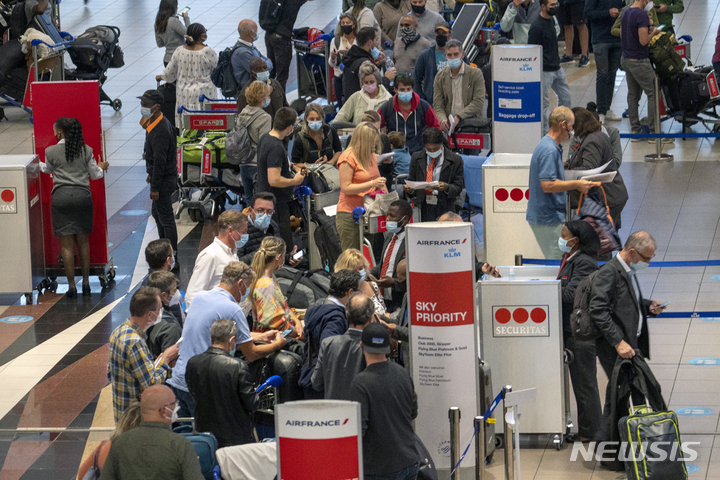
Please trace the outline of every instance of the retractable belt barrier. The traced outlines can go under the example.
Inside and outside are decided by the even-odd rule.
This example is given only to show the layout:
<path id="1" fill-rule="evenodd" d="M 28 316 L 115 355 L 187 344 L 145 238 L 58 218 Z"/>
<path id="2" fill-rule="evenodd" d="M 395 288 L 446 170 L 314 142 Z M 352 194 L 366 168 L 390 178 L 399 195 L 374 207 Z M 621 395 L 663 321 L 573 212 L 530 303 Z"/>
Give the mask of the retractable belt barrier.
<path id="1" fill-rule="evenodd" d="M 645 133 L 637 134 L 619 133 L 620 138 L 643 139 L 672 138 L 716 138 L 720 137 L 720 132 L 697 133 L 695 132 L 688 132 L 686 133 Z"/>

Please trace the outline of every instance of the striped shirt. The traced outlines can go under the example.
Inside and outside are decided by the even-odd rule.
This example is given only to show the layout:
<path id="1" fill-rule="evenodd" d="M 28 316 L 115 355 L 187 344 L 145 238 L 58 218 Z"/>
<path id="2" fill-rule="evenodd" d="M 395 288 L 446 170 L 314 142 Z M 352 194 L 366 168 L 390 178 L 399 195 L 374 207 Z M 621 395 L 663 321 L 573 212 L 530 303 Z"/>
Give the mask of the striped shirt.
<path id="1" fill-rule="evenodd" d="M 128 318 L 124 323 L 115 329 L 111 335 L 109 343 L 110 347 L 107 371 L 108 379 L 112 386 L 114 418 L 116 423 L 133 400 L 137 400 L 144 389 L 152 385 L 161 384 L 166 380 L 170 369 L 169 365 L 162 359 L 156 368 L 153 364 L 153 358 L 146 342 L 146 333 Z"/>

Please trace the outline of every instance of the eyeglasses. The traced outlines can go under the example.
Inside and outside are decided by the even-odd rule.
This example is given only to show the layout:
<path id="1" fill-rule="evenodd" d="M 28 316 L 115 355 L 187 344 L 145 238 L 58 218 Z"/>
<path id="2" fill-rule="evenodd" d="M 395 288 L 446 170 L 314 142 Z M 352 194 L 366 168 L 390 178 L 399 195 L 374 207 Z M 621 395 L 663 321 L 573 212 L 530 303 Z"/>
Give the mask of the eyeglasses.
<path id="1" fill-rule="evenodd" d="M 258 209 L 253 209 L 254 212 L 258 214 L 262 214 L 264 213 L 268 215 L 268 216 L 272 216 L 274 214 L 274 210 L 273 209 L 269 209 L 257 208 Z"/>
<path id="2" fill-rule="evenodd" d="M 650 262 L 655 256 L 655 254 L 654 253 L 651 257 L 647 257 L 643 255 L 636 250 L 635 253 L 637 253 L 641 258 L 641 259 L 647 263 L 651 263 Z"/>

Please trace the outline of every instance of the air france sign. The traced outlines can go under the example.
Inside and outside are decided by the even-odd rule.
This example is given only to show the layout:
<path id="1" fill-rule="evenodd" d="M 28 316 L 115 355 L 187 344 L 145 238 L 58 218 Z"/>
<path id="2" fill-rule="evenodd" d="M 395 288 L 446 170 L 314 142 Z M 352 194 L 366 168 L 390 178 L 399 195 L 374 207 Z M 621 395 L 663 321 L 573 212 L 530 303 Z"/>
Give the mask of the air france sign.
<path id="1" fill-rule="evenodd" d="M 546 305 L 523 305 L 519 306 L 492 306 L 493 324 L 493 337 L 550 337 L 548 318 L 549 318 L 549 307 Z"/>

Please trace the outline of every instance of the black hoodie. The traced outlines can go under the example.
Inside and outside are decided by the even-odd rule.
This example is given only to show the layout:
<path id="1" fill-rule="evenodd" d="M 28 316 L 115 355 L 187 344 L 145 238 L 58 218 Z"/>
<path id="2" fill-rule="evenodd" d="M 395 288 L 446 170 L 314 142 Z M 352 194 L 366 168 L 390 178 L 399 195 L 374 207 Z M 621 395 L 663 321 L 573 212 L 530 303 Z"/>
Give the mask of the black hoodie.
<path id="1" fill-rule="evenodd" d="M 358 71 L 363 62 L 368 61 L 373 61 L 371 54 L 356 45 L 352 45 L 344 57 L 342 63 L 344 65 L 343 74 L 343 94 L 346 99 L 350 97 L 354 93 L 361 89 L 361 83 L 358 77 Z"/>

